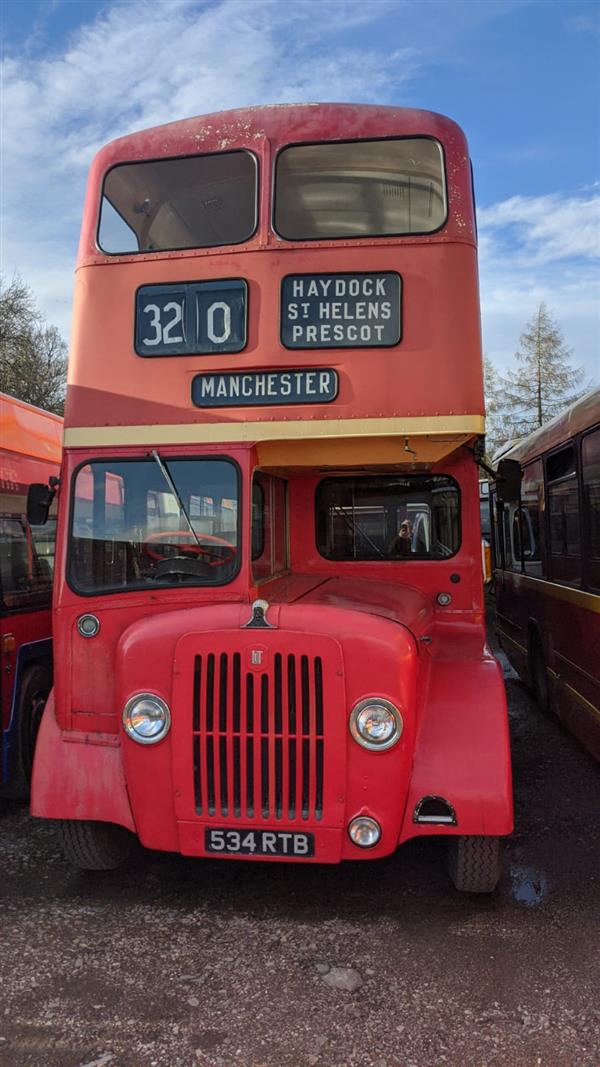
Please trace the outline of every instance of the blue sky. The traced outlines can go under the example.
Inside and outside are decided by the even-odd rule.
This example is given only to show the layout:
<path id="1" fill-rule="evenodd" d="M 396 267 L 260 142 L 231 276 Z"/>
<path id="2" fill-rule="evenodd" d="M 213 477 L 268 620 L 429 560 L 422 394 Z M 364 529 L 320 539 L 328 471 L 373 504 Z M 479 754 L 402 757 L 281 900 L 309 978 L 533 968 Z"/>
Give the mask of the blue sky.
<path id="1" fill-rule="evenodd" d="M 501 370 L 510 364 L 523 328 L 541 300 L 546 302 L 590 382 L 600 382 L 600 4 L 583 0 L 294 0 L 129 0 L 125 3 L 72 0 L 4 0 L 1 30 L 3 49 L 2 140 L 2 271 L 8 280 L 16 270 L 31 285 L 44 315 L 68 337 L 72 280 L 87 168 L 96 149 L 108 140 L 132 130 L 204 112 L 254 104 L 315 100 L 361 101 L 427 108 L 449 114 L 467 131 L 473 157 L 478 203 L 484 348 Z"/>

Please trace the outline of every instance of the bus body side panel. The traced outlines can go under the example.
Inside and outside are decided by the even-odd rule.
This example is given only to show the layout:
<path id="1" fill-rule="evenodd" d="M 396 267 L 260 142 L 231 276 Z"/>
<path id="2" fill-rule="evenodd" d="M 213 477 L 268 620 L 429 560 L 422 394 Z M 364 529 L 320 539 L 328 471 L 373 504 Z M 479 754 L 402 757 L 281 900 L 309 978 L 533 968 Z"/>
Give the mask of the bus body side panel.
<path id="1" fill-rule="evenodd" d="M 531 684 L 531 660 L 534 641 L 539 640 L 548 672 L 551 708 L 565 724 L 596 757 L 600 759 L 600 677 L 597 666 L 600 661 L 600 599 L 597 595 L 506 570 L 497 572 L 496 579 L 499 637 L 511 663 L 522 678 Z"/>
<path id="2" fill-rule="evenodd" d="M 135 826 L 127 794 L 119 739 L 112 735 L 67 731 L 61 731 L 56 720 L 54 694 L 50 694 L 44 713 L 36 746 L 31 795 L 31 815 L 55 819 L 81 819 L 111 822 L 135 831 Z"/>

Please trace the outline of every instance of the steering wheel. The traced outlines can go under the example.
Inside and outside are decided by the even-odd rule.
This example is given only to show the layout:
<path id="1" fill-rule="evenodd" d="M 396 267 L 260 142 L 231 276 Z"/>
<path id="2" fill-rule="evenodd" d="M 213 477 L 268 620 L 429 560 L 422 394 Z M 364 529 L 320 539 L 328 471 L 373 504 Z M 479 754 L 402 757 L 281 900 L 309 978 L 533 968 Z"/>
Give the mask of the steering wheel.
<path id="1" fill-rule="evenodd" d="M 186 538 L 188 543 L 178 545 L 178 554 L 208 557 L 208 565 L 212 567 L 225 566 L 233 561 L 237 553 L 237 547 L 221 537 L 204 533 L 197 535 L 201 541 L 200 545 L 195 541 L 190 530 L 180 530 L 176 531 L 160 531 L 150 534 L 142 544 L 142 548 L 149 558 L 155 561 L 161 561 L 171 558 L 149 546 L 154 542 L 172 543 L 173 539 Z M 221 556 L 211 550 L 204 542 L 219 546 L 228 550 L 228 555 Z"/>

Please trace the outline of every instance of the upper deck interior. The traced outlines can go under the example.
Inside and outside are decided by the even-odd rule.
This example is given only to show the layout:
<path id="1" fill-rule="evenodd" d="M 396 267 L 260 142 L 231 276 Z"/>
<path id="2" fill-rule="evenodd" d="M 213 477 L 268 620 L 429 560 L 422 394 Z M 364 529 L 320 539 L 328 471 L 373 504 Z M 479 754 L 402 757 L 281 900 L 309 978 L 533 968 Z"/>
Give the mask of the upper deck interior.
<path id="1" fill-rule="evenodd" d="M 453 121 L 426 111 L 353 105 L 297 105 L 239 110 L 185 120 L 119 139 L 100 150 L 91 168 L 78 257 L 66 420 L 68 445 L 250 441 L 298 442 L 306 452 L 313 440 L 418 440 L 438 455 L 484 429 L 474 210 L 470 162 L 465 136 Z"/>

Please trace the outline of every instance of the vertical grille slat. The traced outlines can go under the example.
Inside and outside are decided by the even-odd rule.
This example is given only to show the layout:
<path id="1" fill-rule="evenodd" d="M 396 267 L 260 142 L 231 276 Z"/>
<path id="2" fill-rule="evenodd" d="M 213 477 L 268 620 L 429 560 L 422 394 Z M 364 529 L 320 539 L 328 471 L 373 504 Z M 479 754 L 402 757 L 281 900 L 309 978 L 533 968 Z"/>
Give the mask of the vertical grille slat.
<path id="1" fill-rule="evenodd" d="M 207 736 L 206 741 L 206 753 L 208 778 L 207 791 L 207 797 L 208 813 L 213 816 L 216 812 L 215 803 L 214 764 L 213 766 L 214 750 L 214 740 L 212 736 Z"/>
<path id="2" fill-rule="evenodd" d="M 304 655 L 301 657 L 302 731 L 302 776 L 301 809 L 302 819 L 309 819 L 310 772 L 310 712 L 311 708 L 308 657 Z"/>
<path id="3" fill-rule="evenodd" d="M 204 774 L 202 773 L 201 758 L 200 725 L 201 692 L 202 668 L 202 656 L 196 656 L 194 660 L 193 705 L 193 756 L 194 778 L 194 796 L 196 813 L 200 815 L 203 811 L 202 798 L 202 785 L 204 781 Z"/>
<path id="4" fill-rule="evenodd" d="M 243 669 L 240 652 L 217 651 L 194 657 L 192 688 L 192 753 L 195 810 L 198 815 L 221 816 L 228 819 L 265 819 L 295 821 L 324 818 L 325 718 L 323 664 L 321 656 L 274 652 L 258 670 Z"/>
<path id="5" fill-rule="evenodd" d="M 315 813 L 317 819 L 321 819 L 323 814 L 323 787 L 324 765 L 324 719 L 323 696 L 323 674 L 321 657 L 316 656 L 314 664 L 316 719 L 316 780 Z"/>

